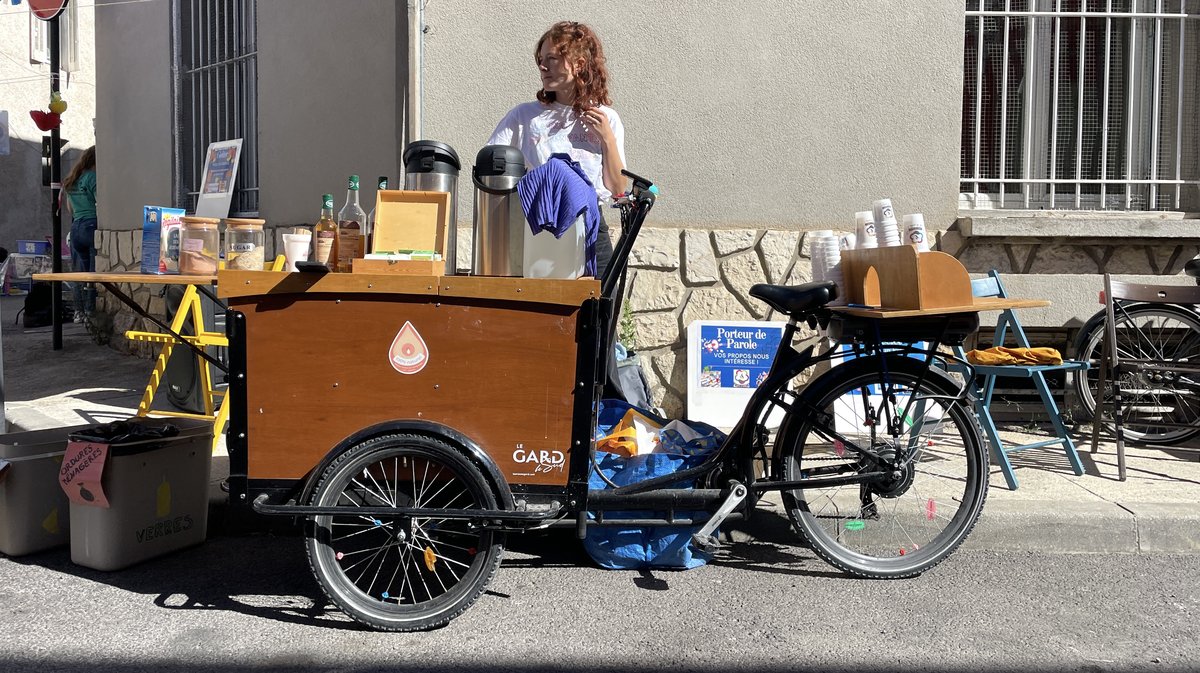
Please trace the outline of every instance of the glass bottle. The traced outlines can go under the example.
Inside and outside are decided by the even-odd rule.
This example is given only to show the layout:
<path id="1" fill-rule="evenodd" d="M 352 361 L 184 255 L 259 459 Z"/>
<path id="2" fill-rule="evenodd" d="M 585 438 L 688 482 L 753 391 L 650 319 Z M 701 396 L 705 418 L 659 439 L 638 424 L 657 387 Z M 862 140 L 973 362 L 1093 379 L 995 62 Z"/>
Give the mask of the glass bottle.
<path id="1" fill-rule="evenodd" d="M 313 240 L 313 261 L 324 264 L 334 271 L 337 259 L 336 255 L 338 230 L 337 224 L 333 218 L 333 196 L 329 194 L 322 194 L 322 208 L 320 218 L 314 227 Z"/>
<path id="2" fill-rule="evenodd" d="M 351 175 L 348 180 L 347 197 L 345 204 L 338 214 L 337 271 L 348 272 L 352 271 L 352 259 L 363 257 L 363 226 L 366 220 L 366 215 L 359 204 L 359 175 Z"/>
<path id="3" fill-rule="evenodd" d="M 376 213 L 376 209 L 378 202 L 378 193 L 377 193 L 376 202 L 366 219 L 366 224 L 363 235 L 364 237 L 364 252 L 373 252 L 373 235 Z M 388 180 L 387 176 L 379 176 L 377 186 L 377 192 L 383 191 L 388 189 Z"/>

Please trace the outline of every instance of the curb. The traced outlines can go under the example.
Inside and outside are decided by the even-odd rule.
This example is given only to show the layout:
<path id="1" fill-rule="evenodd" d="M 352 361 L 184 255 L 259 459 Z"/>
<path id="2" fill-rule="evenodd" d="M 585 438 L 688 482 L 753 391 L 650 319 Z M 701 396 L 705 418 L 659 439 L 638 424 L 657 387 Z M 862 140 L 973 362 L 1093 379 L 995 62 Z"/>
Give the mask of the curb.
<path id="1" fill-rule="evenodd" d="M 1114 553 L 1141 554 L 1200 554 L 1200 509 L 1193 504 L 1175 503 L 1115 503 L 1107 501 L 1069 502 L 1050 500 L 988 500 L 978 522 L 961 549 L 977 551 L 1107 554 Z M 800 537 L 794 532 L 780 505 L 763 500 L 749 522 L 735 522 L 723 528 L 721 538 L 734 543 L 767 542 L 785 545 L 802 545 Z"/>

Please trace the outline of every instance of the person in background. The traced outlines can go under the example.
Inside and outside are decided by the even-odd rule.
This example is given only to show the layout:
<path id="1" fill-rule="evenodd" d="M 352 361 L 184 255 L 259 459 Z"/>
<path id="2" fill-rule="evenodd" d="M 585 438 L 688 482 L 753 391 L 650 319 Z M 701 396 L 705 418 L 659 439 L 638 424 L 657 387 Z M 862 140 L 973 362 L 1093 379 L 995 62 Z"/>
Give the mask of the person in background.
<path id="1" fill-rule="evenodd" d="M 95 234 L 97 227 L 96 194 L 96 166 L 95 145 L 85 150 L 63 182 L 63 191 L 66 195 L 72 214 L 72 223 L 70 233 L 70 251 L 73 271 L 94 272 L 96 255 Z M 93 285 L 89 283 L 73 283 L 74 322 L 81 323 L 94 311 L 96 293 Z"/>
<path id="2" fill-rule="evenodd" d="M 598 277 L 602 275 L 612 254 L 612 243 L 603 215 L 605 201 L 613 194 L 625 191 L 624 127 L 617 112 L 611 107 L 606 60 L 600 40 L 589 26 L 578 22 L 564 21 L 553 25 L 537 42 L 533 55 L 542 84 L 535 101 L 520 104 L 510 110 L 500 122 L 488 141 L 488 145 L 508 145 L 520 149 L 529 171 L 547 163 L 552 154 L 567 153 L 579 165 L 594 187 L 600 204 L 601 219 L 596 242 L 596 272 Z"/>

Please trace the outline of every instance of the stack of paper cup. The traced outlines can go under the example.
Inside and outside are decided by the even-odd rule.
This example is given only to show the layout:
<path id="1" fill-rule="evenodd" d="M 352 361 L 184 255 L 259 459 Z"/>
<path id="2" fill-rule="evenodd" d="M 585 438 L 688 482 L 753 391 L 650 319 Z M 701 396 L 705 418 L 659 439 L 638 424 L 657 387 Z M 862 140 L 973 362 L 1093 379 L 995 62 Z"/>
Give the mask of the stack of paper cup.
<path id="1" fill-rule="evenodd" d="M 860 211 L 856 213 L 856 248 L 860 249 L 877 247 L 876 228 L 874 216 L 872 211 Z"/>
<path id="2" fill-rule="evenodd" d="M 901 245 L 899 226 L 895 216 L 894 210 L 890 199 L 886 198 L 874 201 L 874 213 L 877 231 L 878 244 L 884 247 Z"/>
<path id="3" fill-rule="evenodd" d="M 830 230 L 814 232 L 814 238 L 810 253 L 812 257 L 814 280 L 830 281 L 837 285 L 841 295 L 844 284 L 841 262 L 840 239 Z M 845 304 L 844 299 L 836 299 L 833 304 Z"/>
<path id="4" fill-rule="evenodd" d="M 827 270 L 827 258 L 823 251 L 825 245 L 824 241 L 834 238 L 832 230 L 818 230 L 810 233 L 811 240 L 810 249 L 810 254 L 812 266 L 812 278 L 814 282 L 824 280 Z"/>
<path id="5" fill-rule="evenodd" d="M 905 238 L 904 242 L 907 244 L 915 244 L 919 252 L 928 252 L 930 249 L 928 243 L 928 238 L 923 219 L 923 214 L 917 213 L 903 216 L 903 221 L 905 232 Z"/>

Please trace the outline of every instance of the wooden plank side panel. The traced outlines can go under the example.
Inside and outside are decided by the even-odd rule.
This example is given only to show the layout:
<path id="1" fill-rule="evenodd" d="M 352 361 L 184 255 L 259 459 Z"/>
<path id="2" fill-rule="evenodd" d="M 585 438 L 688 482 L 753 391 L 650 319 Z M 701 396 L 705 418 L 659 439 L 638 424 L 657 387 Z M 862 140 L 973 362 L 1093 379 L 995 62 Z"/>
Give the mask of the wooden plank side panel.
<path id="1" fill-rule="evenodd" d="M 490 454 L 510 483 L 563 486 L 567 480 L 573 404 L 578 307 L 393 295 L 323 295 L 310 293 L 232 301 L 233 307 L 246 314 L 249 475 L 251 479 L 295 479 L 303 477 L 339 442 L 363 428 L 391 420 L 416 419 L 444 424 L 473 439 Z M 417 373 L 403 374 L 388 359 L 393 342 L 409 323 L 428 349 L 426 365 Z"/>
<path id="2" fill-rule="evenodd" d="M 433 276 L 407 276 L 395 274 L 318 273 L 288 273 L 253 271 L 221 270 L 218 275 L 218 296 L 227 299 L 265 295 L 277 295 L 307 293 L 365 293 L 382 294 L 399 293 L 415 295 L 436 295 L 438 290 L 438 279 Z"/>

